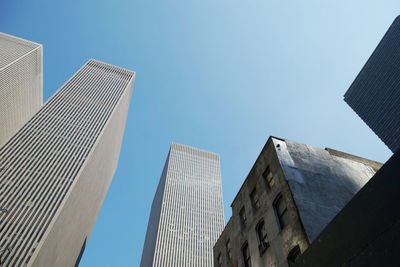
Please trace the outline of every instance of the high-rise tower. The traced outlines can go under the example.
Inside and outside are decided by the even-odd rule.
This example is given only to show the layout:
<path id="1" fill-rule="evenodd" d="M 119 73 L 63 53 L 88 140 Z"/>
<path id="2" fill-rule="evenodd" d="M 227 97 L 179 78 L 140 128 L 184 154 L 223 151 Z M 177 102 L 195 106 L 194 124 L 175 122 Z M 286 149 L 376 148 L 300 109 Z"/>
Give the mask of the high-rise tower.
<path id="1" fill-rule="evenodd" d="M 0 207 L 5 212 L 0 212 L 0 256 L 3 266 L 77 266 L 117 166 L 118 160 L 135 74 L 134 72 L 113 66 L 94 60 L 90 60 L 65 83 L 45 104 L 0 150 Z"/>
<path id="2" fill-rule="evenodd" d="M 25 124 L 39 109 L 42 105 L 43 91 L 42 78 L 43 74 L 42 65 L 42 45 L 12 36 L 4 33 L 0 33 L 0 146 L 3 144 Z"/>
<path id="3" fill-rule="evenodd" d="M 141 267 L 160 266 L 189 267 L 194 266 L 213 267 L 213 247 L 224 226 L 222 193 L 219 156 L 220 155 L 180 144 L 172 143 L 159 183 L 152 205 L 141 262 Z"/>
<path id="4" fill-rule="evenodd" d="M 347 103 L 393 152 L 395 152 L 400 149 L 400 15 L 394 21 L 367 62 L 358 75 L 344 96 L 344 99 Z"/>

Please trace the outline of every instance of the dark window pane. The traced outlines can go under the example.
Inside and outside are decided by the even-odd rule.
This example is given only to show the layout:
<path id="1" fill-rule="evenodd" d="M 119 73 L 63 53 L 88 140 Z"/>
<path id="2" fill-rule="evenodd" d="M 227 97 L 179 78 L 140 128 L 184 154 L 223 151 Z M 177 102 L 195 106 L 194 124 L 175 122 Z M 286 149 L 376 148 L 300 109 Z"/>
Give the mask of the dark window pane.
<path id="1" fill-rule="evenodd" d="M 231 258 L 231 247 L 230 240 L 228 240 L 226 244 L 226 248 L 227 252 L 228 260 L 231 260 L 232 256 Z"/>
<path id="2" fill-rule="evenodd" d="M 253 190 L 250 195 L 251 202 L 254 209 L 258 209 L 259 207 L 259 200 L 258 195 L 256 189 L 253 189 Z"/>
<path id="3" fill-rule="evenodd" d="M 246 215 L 244 207 L 243 206 L 239 213 L 240 218 L 242 226 L 244 226 L 246 223 Z"/>
<path id="4" fill-rule="evenodd" d="M 245 244 L 242 249 L 243 258 L 244 262 L 244 266 L 247 267 L 251 267 L 251 260 L 249 250 L 248 243 L 245 243 Z"/>
<path id="5" fill-rule="evenodd" d="M 291 249 L 291 250 L 288 254 L 287 260 L 290 267 L 294 266 L 295 263 L 300 256 L 301 252 L 299 246 L 300 245 L 296 245 L 295 247 Z"/>
<path id="6" fill-rule="evenodd" d="M 274 207 L 278 220 L 280 228 L 281 229 L 282 229 L 289 223 L 289 219 L 287 211 L 287 207 L 285 202 L 281 194 L 280 193 L 276 199 L 275 199 L 274 203 Z"/>

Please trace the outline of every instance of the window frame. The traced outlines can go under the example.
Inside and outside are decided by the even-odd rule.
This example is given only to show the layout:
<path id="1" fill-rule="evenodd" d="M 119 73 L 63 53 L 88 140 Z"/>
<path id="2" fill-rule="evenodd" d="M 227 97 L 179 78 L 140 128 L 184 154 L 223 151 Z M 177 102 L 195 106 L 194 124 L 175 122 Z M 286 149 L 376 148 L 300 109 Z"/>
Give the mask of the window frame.
<path id="1" fill-rule="evenodd" d="M 256 187 L 254 187 L 249 196 L 250 198 L 253 209 L 254 210 L 258 210 L 260 207 L 260 200 L 257 192 Z"/>
<path id="2" fill-rule="evenodd" d="M 242 246 L 241 250 L 242 254 L 243 264 L 244 262 L 244 267 L 250 267 L 252 266 L 251 259 L 250 251 L 249 246 L 247 240 Z M 246 257 L 247 254 L 247 259 Z"/>
<path id="3" fill-rule="evenodd" d="M 279 229 L 282 230 L 286 227 L 287 224 L 284 223 L 282 219 L 284 216 L 288 211 L 287 204 L 281 193 L 279 193 L 273 202 L 273 207 L 278 221 Z M 279 202 L 282 200 L 285 206 L 285 207 L 281 213 L 279 210 Z"/>
<path id="4" fill-rule="evenodd" d="M 240 221 L 242 227 L 245 227 L 246 226 L 247 218 L 245 207 L 244 206 L 240 209 L 239 213 Z"/>
<path id="5" fill-rule="evenodd" d="M 293 267 L 295 263 L 296 263 L 299 258 L 301 254 L 300 246 L 298 244 L 292 248 L 289 252 L 287 258 L 287 260 L 289 267 Z"/>
<path id="6" fill-rule="evenodd" d="M 232 260 L 231 249 L 231 243 L 229 238 L 225 244 L 227 255 L 228 261 L 231 261 Z"/>
<path id="7" fill-rule="evenodd" d="M 272 189 L 273 185 L 275 184 L 274 177 L 272 174 L 269 164 L 265 169 L 262 175 L 263 178 L 266 184 L 268 189 Z"/>
<path id="8" fill-rule="evenodd" d="M 222 254 L 221 251 L 217 257 L 217 265 L 218 263 L 217 267 L 222 267 Z"/>
<path id="9" fill-rule="evenodd" d="M 268 235 L 266 230 L 265 223 L 264 219 L 261 219 L 257 224 L 255 228 L 256 233 L 258 238 L 259 243 L 258 247 L 261 255 L 262 254 L 263 254 L 265 250 L 269 247 Z M 263 229 L 263 231 L 260 230 Z"/>

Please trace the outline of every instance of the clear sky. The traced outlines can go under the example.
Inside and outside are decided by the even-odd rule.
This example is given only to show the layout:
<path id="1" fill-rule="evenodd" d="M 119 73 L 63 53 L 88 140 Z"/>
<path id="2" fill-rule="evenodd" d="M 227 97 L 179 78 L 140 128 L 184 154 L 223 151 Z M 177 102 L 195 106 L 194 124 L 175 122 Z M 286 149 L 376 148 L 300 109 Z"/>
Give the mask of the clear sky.
<path id="1" fill-rule="evenodd" d="M 46 101 L 88 59 L 93 58 L 133 70 L 137 72 L 118 168 L 87 246 L 80 266 L 139 266 L 151 204 L 170 145 L 172 141 L 219 153 L 221 158 L 225 216 L 226 222 L 231 214 L 230 205 L 267 139 L 271 135 L 323 148 L 328 147 L 383 162 L 392 154 L 379 139 L 343 101 L 344 94 L 396 16 L 400 14 L 400 1 L 345 0 L 325 1 L 318 0 L 302 1 L 252 0 L 148 1 L 12 1 L 0 0 L 0 31 L 41 43 L 44 50 L 44 97 Z"/>

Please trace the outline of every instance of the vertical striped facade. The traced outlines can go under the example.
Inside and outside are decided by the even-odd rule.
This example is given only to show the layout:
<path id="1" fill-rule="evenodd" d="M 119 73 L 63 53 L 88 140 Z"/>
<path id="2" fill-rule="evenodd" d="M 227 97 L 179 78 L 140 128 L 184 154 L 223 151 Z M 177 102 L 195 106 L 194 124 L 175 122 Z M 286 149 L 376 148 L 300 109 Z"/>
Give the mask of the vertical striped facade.
<path id="1" fill-rule="evenodd" d="M 43 91 L 42 78 L 43 74 L 42 63 L 42 45 L 18 38 L 4 33 L 0 33 L 0 145 L 4 144 L 7 140 L 19 130 L 39 109 L 42 105 Z"/>
<path id="2" fill-rule="evenodd" d="M 213 247 L 224 227 L 224 222 L 219 155 L 192 147 L 173 143 L 170 150 L 153 202 L 141 262 L 141 267 L 185 267 L 196 266 L 213 267 Z"/>
<path id="3" fill-rule="evenodd" d="M 344 95 L 344 99 L 347 103 L 375 133 L 394 153 L 400 149 L 400 15 L 395 20 L 373 53 L 348 90 Z"/>
<path id="4" fill-rule="evenodd" d="M 101 206 L 117 165 L 135 73 L 94 60 L 90 60 L 65 83 L 19 131 L 0 148 L 0 207 L 8 211 L 0 213 L 0 256 L 4 266 L 74 266 L 79 260 L 79 256 L 84 248 Z"/>

